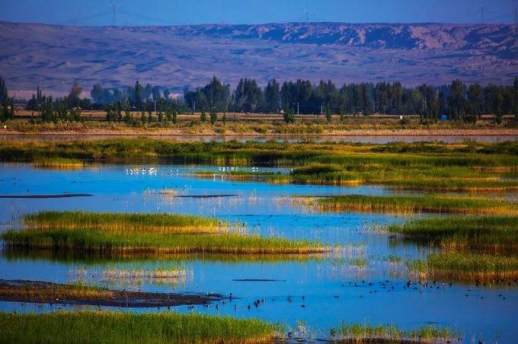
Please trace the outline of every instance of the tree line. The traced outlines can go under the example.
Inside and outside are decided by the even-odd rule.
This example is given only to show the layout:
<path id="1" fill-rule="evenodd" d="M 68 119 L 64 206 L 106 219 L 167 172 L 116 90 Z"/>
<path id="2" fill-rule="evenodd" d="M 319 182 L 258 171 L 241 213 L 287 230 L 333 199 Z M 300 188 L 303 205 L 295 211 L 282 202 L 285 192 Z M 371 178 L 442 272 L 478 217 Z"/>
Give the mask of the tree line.
<path id="1" fill-rule="evenodd" d="M 483 114 L 495 114 L 498 123 L 504 114 L 514 114 L 518 117 L 518 78 L 510 85 L 494 85 L 466 84 L 459 80 L 454 80 L 451 84 L 439 87 L 424 84 L 414 87 L 404 87 L 400 82 L 357 83 L 345 84 L 338 88 L 332 81 L 321 81 L 315 84 L 308 80 L 285 81 L 281 84 L 274 79 L 262 87 L 254 79 L 241 79 L 235 88 L 220 81 L 217 77 L 213 77 L 207 85 L 192 90 L 184 89 L 183 97 L 173 97 L 169 89 L 148 84 L 143 85 L 138 81 L 132 86 L 121 88 L 105 88 L 99 84 L 94 85 L 90 92 L 90 98 L 81 98 L 82 88 L 78 83 L 74 83 L 66 97 L 56 98 L 44 95 L 39 88 L 28 102 L 26 109 L 40 112 L 43 121 L 62 120 L 81 120 L 81 110 L 101 109 L 106 111 L 106 119 L 110 121 L 142 122 L 155 120 L 176 122 L 176 114 L 200 112 L 202 120 L 206 120 L 208 112 L 212 122 L 217 113 L 235 112 L 254 113 L 283 113 L 287 122 L 293 121 L 295 114 L 321 114 L 330 119 L 332 115 L 368 115 L 376 113 L 395 115 L 419 115 L 423 122 L 435 121 L 445 114 L 451 120 L 473 122 Z M 10 118 L 14 113 L 13 99 L 9 97 L 5 82 L 0 77 L 0 114 L 4 120 Z"/>
<path id="2" fill-rule="evenodd" d="M 308 80 L 286 81 L 281 84 L 273 79 L 262 89 L 254 79 L 241 79 L 235 89 L 231 90 L 230 86 L 222 84 L 217 78 L 213 78 L 209 84 L 193 91 L 186 91 L 184 95 L 186 106 L 193 110 L 215 112 L 239 112 L 305 114 L 322 114 L 329 116 L 334 114 L 347 115 L 368 115 L 376 113 L 395 115 L 419 115 L 423 121 L 434 121 L 444 115 L 453 120 L 474 121 L 484 113 L 495 114 L 498 121 L 505 114 L 514 114 L 518 116 L 518 78 L 509 86 L 471 84 L 467 85 L 459 80 L 455 80 L 449 85 L 436 87 L 424 84 L 416 87 L 404 87 L 400 82 L 357 83 L 345 84 L 339 88 L 331 81 L 320 81 L 317 85 Z"/>

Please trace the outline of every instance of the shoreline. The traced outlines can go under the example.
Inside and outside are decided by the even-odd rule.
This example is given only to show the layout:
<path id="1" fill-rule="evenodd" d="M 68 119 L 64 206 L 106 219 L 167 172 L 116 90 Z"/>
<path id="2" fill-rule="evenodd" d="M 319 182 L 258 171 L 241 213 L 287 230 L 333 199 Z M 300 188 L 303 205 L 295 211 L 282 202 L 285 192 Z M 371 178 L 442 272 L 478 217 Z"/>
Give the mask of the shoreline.
<path id="1" fill-rule="evenodd" d="M 48 304 L 81 305 L 141 308 L 166 307 L 173 307 L 187 305 L 205 305 L 213 302 L 217 302 L 227 299 L 223 295 L 215 294 L 164 293 L 105 289 L 41 281 L 13 280 L 0 280 L 0 301 Z"/>
<path id="2" fill-rule="evenodd" d="M 186 130 L 172 129 L 158 129 L 154 128 L 148 129 L 100 129 L 97 128 L 93 129 L 28 131 L 5 130 L 0 129 L 0 140 L 4 138 L 57 137 L 67 137 L 79 135 L 84 135 L 93 138 L 119 137 L 180 138 L 252 138 L 257 139 L 262 138 L 269 139 L 282 138 L 286 139 L 293 138 L 330 138 L 383 137 L 495 137 L 508 137 L 518 139 L 518 128 L 486 129 L 487 128 L 475 129 L 369 129 L 334 130 L 324 133 L 274 133 L 238 132 L 218 133 L 213 130 L 199 133 L 186 132 Z M 82 137 L 82 139 L 88 139 L 88 137 Z"/>

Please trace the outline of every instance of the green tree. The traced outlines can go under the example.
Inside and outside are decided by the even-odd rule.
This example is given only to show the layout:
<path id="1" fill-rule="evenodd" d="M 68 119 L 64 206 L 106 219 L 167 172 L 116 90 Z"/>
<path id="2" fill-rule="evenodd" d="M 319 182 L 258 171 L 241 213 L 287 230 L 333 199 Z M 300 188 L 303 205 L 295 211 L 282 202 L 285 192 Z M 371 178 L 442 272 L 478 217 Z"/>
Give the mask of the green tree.
<path id="1" fill-rule="evenodd" d="M 210 121 L 213 126 L 216 123 L 217 119 L 217 114 L 215 112 L 211 112 L 210 115 Z"/>
<path id="2" fill-rule="evenodd" d="M 278 82 L 274 79 L 269 81 L 265 89 L 264 94 L 264 106 L 263 111 L 270 113 L 278 113 L 281 106 L 281 101 L 280 86 Z"/>
<path id="3" fill-rule="evenodd" d="M 7 87 L 4 80 L 0 77 L 0 119 L 1 121 L 5 121 L 9 119 L 14 117 L 14 107 L 13 100 L 9 98 L 8 91 Z"/>
<path id="4" fill-rule="evenodd" d="M 472 84 L 468 87 L 467 96 L 467 112 L 473 117 L 472 121 L 478 119 L 482 113 L 482 102 L 483 102 L 481 85 L 477 84 Z"/>
<path id="5" fill-rule="evenodd" d="M 263 100 L 263 96 L 261 88 L 257 84 L 255 80 L 247 79 L 241 79 L 238 84 L 234 92 L 234 103 L 233 105 L 235 110 L 241 112 L 256 112 L 261 105 Z"/>
<path id="6" fill-rule="evenodd" d="M 138 110 L 142 110 L 143 108 L 143 88 L 139 82 L 140 81 L 136 81 L 136 83 L 134 87 L 134 95 L 133 104 L 136 108 Z"/>
<path id="7" fill-rule="evenodd" d="M 9 97 L 8 92 L 8 90 L 5 82 L 1 76 L 0 78 L 0 104 L 4 104 L 4 102 L 7 102 Z"/>
<path id="8" fill-rule="evenodd" d="M 208 109 L 211 112 L 222 112 L 227 111 L 229 100 L 230 94 L 230 90 L 228 85 L 224 85 L 214 76 L 209 84 L 202 89 L 202 93 L 204 94 L 207 101 Z"/>
<path id="9" fill-rule="evenodd" d="M 325 109 L 325 114 L 327 122 L 330 123 L 332 120 L 332 115 L 331 110 L 329 106 L 326 106 Z"/>
<path id="10" fill-rule="evenodd" d="M 285 122 L 285 123 L 289 124 L 290 123 L 294 123 L 295 121 L 295 117 L 294 113 L 293 113 L 289 111 L 285 111 L 283 114 L 283 118 Z"/>
<path id="11" fill-rule="evenodd" d="M 449 90 L 448 103 L 448 109 L 452 118 L 459 120 L 464 119 L 466 106 L 466 100 L 465 96 L 466 92 L 466 87 L 461 80 L 454 80 L 450 86 Z"/>

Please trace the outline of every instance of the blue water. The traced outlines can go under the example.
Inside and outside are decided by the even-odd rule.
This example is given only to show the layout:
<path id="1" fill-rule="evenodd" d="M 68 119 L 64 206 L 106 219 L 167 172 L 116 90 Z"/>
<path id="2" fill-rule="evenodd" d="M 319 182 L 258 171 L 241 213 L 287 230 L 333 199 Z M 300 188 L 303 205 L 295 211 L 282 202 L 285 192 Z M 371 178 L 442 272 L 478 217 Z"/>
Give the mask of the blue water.
<path id="1" fill-rule="evenodd" d="M 326 214 L 312 211 L 288 201 L 291 195 L 384 194 L 388 191 L 380 187 L 348 187 L 293 185 L 272 185 L 263 183 L 225 181 L 220 178 L 200 179 L 191 174 L 196 171 L 218 169 L 210 166 L 98 166 L 77 171 L 59 171 L 35 169 L 25 164 L 2 164 L 0 168 L 0 194 L 92 193 L 93 197 L 60 199 L 0 199 L 0 230 L 19 226 L 20 216 L 40 210 L 77 210 L 135 212 L 169 212 L 210 216 L 245 225 L 249 232 L 299 239 L 317 240 L 332 245 L 340 245 L 341 249 L 327 257 L 304 260 L 264 261 L 227 261 L 208 257 L 182 258 L 160 261 L 69 262 L 40 258 L 0 256 L 0 279 L 21 279 L 57 282 L 81 282 L 96 285 L 154 291 L 233 294 L 232 302 L 195 307 L 194 311 L 212 314 L 225 314 L 240 317 L 255 317 L 286 324 L 290 329 L 303 322 L 312 338 L 325 338 L 331 328 L 347 322 L 377 325 L 392 324 L 407 330 L 430 324 L 445 326 L 459 332 L 466 343 L 479 340 L 486 342 L 513 343 L 518 334 L 515 324 L 518 317 L 518 289 L 510 287 L 488 288 L 457 284 L 413 285 L 407 287 L 408 276 L 405 261 L 425 257 L 430 251 L 410 244 L 391 245 L 387 235 L 373 229 L 389 224 L 407 221 L 407 217 L 362 213 Z M 162 269 L 179 269 L 186 272 L 185 277 L 170 283 L 160 283 L 156 281 L 114 281 L 101 278 L 102 272 L 113 269 L 139 270 Z M 0 302 L 0 310 L 45 311 L 66 308 L 62 306 L 48 306 Z M 236 197 L 202 199 L 170 197 L 157 192 L 162 189 L 173 189 L 183 195 L 232 194 Z M 245 282 L 238 279 L 272 279 L 272 282 Z M 388 256 L 399 256 L 402 263 L 389 263 Z M 360 258 L 366 260 L 368 266 L 360 267 L 354 262 Z M 285 172 L 285 170 L 260 168 L 261 171 Z M 193 311 L 185 307 L 178 307 L 176 311 Z M 257 307 L 253 304 L 255 300 L 265 300 Z"/>

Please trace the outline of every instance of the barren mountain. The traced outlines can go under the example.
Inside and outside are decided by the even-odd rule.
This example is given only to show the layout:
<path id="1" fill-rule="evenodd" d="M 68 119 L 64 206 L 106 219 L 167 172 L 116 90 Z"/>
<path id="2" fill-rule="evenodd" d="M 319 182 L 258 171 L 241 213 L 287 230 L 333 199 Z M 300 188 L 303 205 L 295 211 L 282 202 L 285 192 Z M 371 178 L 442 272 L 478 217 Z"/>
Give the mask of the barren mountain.
<path id="1" fill-rule="evenodd" d="M 0 75 L 6 79 L 10 88 L 22 92 L 32 91 L 38 84 L 47 91 L 65 92 L 76 79 L 86 89 L 99 82 L 107 86 L 118 86 L 134 84 L 135 80 L 178 89 L 203 85 L 213 74 L 234 85 L 241 77 L 255 78 L 262 83 L 273 77 L 282 80 L 300 78 L 314 80 L 331 79 L 338 83 L 366 81 L 400 81 L 408 85 L 427 83 L 438 85 L 459 78 L 467 82 L 496 83 L 508 83 L 518 76 L 518 26 L 513 25 L 400 24 L 297 23 L 253 25 L 216 25 L 128 27 L 72 27 L 37 24 L 23 24 L 0 22 Z"/>

